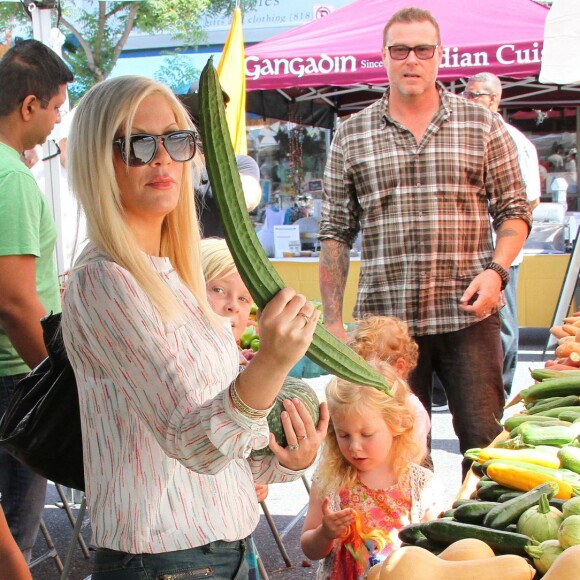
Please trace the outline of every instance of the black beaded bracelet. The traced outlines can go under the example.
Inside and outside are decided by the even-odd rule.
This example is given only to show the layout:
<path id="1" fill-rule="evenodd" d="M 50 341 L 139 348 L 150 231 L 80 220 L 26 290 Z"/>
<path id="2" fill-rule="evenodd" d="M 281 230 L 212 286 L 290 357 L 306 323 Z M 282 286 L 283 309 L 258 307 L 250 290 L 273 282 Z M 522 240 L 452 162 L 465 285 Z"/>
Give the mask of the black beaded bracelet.
<path id="1" fill-rule="evenodd" d="M 486 268 L 486 269 L 490 269 L 496 272 L 500 277 L 502 282 L 501 286 L 501 290 L 504 290 L 510 280 L 510 276 L 507 270 L 506 270 L 499 264 L 495 262 L 490 262 Z"/>

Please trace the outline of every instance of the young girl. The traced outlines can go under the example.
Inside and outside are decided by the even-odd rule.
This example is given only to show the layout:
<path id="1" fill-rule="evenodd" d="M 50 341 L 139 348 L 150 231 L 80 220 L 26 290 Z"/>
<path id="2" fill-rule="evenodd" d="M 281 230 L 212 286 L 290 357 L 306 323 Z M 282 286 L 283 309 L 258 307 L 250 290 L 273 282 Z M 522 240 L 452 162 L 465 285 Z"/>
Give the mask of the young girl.
<path id="1" fill-rule="evenodd" d="M 371 565 L 385 558 L 400 545 L 396 531 L 411 522 L 426 521 L 435 517 L 440 511 L 436 501 L 441 495 L 432 472 L 418 465 L 425 453 L 425 442 L 420 446 L 414 433 L 415 413 L 409 398 L 409 388 L 386 363 L 375 360 L 374 364 L 392 386 L 392 397 L 374 388 L 357 385 L 338 379 L 331 382 L 325 390 L 331 421 L 311 490 L 309 506 L 301 538 L 301 547 L 307 557 L 314 560 L 322 560 L 317 575 L 319 579 L 347 578 L 354 580 L 363 578 Z"/>
<path id="2" fill-rule="evenodd" d="M 348 345 L 367 361 L 379 360 L 390 364 L 400 377 L 406 381 L 409 375 L 417 365 L 418 355 L 418 345 L 409 333 L 408 326 L 403 320 L 392 316 L 370 316 L 357 321 L 357 327 L 349 334 Z M 429 415 L 416 395 L 410 392 L 409 397 L 412 406 L 415 411 L 415 419 L 414 432 L 420 445 L 425 444 L 430 431 L 431 425 Z"/>

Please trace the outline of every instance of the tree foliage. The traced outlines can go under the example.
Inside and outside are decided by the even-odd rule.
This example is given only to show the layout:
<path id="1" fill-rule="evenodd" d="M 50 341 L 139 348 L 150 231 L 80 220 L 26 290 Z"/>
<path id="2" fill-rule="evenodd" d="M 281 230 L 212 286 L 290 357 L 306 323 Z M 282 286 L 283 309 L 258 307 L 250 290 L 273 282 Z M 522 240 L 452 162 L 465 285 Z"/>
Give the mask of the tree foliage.
<path id="1" fill-rule="evenodd" d="M 139 31 L 146 34 L 169 34 L 186 46 L 197 46 L 207 38 L 199 23 L 201 17 L 209 14 L 232 13 L 236 1 L 228 0 L 152 0 L 111 2 L 95 0 L 76 1 L 72 0 L 61 0 L 61 15 L 57 19 L 57 11 L 53 11 L 54 25 L 59 27 L 67 39 L 63 47 L 63 57 L 75 74 L 75 83 L 70 87 L 71 97 L 75 100 L 94 84 L 106 78 L 112 71 L 132 31 Z M 19 3 L 0 3 L 0 30 L 4 30 L 6 36 L 10 35 L 15 25 L 30 24 L 30 17 Z M 241 3 L 243 9 L 251 9 L 257 0 L 247 0 Z M 186 61 L 177 59 L 173 64 L 183 66 Z"/>

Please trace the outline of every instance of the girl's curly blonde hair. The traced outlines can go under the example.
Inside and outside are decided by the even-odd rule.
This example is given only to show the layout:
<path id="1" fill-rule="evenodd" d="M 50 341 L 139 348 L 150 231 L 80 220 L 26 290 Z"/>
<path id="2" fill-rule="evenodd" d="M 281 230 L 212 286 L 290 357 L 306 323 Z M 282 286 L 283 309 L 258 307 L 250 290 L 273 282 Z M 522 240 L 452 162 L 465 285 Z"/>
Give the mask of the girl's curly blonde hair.
<path id="1" fill-rule="evenodd" d="M 331 419 L 327 436 L 323 445 L 315 479 L 322 495 L 351 486 L 357 480 L 357 470 L 345 459 L 340 450 L 332 422 L 333 417 L 364 413 L 371 409 L 379 411 L 393 434 L 393 443 L 390 455 L 393 459 L 394 468 L 400 480 L 406 472 L 410 462 L 420 463 L 426 451 L 425 447 L 418 444 L 413 433 L 415 421 L 415 412 L 409 400 L 410 389 L 405 381 L 400 378 L 391 366 L 378 360 L 369 361 L 383 375 L 391 387 L 392 396 L 375 388 L 354 384 L 341 379 L 333 379 L 326 388 L 326 397 Z"/>
<path id="2" fill-rule="evenodd" d="M 357 321 L 357 327 L 350 333 L 348 343 L 351 348 L 367 361 L 378 359 L 394 366 L 398 358 L 403 358 L 406 362 L 406 376 L 417 366 L 418 356 L 418 345 L 410 335 L 407 324 L 397 317 L 377 316 L 370 316 Z"/>

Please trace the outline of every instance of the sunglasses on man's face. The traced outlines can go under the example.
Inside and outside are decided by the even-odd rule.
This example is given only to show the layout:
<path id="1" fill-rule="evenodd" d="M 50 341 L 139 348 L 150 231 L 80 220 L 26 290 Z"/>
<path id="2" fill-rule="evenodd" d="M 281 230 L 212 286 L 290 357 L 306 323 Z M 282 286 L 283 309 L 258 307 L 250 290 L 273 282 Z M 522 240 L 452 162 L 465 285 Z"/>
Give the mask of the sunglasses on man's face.
<path id="1" fill-rule="evenodd" d="M 149 164 L 156 157 L 159 141 L 164 146 L 171 159 L 176 162 L 186 162 L 192 159 L 196 152 L 196 132 L 189 130 L 180 130 L 161 135 L 143 134 L 132 134 L 127 137 L 120 137 L 114 140 L 113 144 L 118 146 L 122 160 L 127 165 L 131 167 L 137 167 Z"/>

